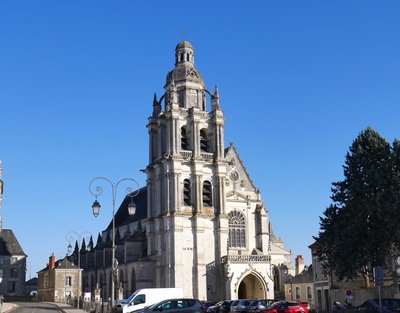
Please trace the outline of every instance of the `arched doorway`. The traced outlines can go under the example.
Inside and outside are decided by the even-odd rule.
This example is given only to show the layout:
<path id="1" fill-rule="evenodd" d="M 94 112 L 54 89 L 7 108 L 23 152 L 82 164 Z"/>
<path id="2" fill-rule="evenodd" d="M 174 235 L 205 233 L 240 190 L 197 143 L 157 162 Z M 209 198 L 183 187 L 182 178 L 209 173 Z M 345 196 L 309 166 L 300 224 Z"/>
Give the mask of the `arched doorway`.
<path id="1" fill-rule="evenodd" d="M 134 293 L 132 292 L 136 291 L 136 273 L 134 268 L 132 268 L 131 277 L 131 288 L 130 293 Z"/>
<path id="2" fill-rule="evenodd" d="M 243 278 L 239 285 L 238 292 L 238 299 L 262 299 L 266 298 L 267 293 L 264 287 L 264 285 L 260 279 L 260 278 L 253 274 L 249 274 Z"/>

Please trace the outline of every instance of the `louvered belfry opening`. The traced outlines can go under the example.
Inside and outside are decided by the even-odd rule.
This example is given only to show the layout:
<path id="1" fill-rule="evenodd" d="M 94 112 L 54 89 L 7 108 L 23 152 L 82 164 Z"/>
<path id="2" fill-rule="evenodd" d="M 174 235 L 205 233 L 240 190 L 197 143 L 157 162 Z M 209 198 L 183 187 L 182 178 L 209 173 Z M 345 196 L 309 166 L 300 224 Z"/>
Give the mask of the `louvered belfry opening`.
<path id="1" fill-rule="evenodd" d="M 183 190 L 184 205 L 189 206 L 191 206 L 191 184 L 189 179 L 185 179 L 184 182 L 184 192 Z"/>
<path id="2" fill-rule="evenodd" d="M 209 143 L 207 134 L 206 130 L 202 129 L 200 132 L 200 148 L 202 152 L 209 152 Z"/>
<path id="3" fill-rule="evenodd" d="M 185 127 L 182 127 L 181 130 L 181 149 L 184 150 L 189 150 L 188 140 L 187 136 L 187 132 Z"/>
<path id="4" fill-rule="evenodd" d="M 212 207 L 212 191 L 211 184 L 209 181 L 205 181 L 203 184 L 203 206 L 206 207 Z"/>

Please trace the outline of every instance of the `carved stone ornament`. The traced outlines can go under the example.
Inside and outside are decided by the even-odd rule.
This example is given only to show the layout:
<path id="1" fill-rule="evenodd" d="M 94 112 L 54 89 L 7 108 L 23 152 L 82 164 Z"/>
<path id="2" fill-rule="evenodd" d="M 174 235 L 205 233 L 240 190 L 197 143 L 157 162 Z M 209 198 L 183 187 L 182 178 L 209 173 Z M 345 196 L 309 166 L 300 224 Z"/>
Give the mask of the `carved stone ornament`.
<path id="1" fill-rule="evenodd" d="M 199 78 L 199 74 L 193 69 L 187 69 L 186 74 L 186 76 L 189 76 L 195 78 Z"/>
<path id="2" fill-rule="evenodd" d="M 229 176 L 232 181 L 238 181 L 239 179 L 239 173 L 235 170 L 231 171 L 231 172 Z"/>

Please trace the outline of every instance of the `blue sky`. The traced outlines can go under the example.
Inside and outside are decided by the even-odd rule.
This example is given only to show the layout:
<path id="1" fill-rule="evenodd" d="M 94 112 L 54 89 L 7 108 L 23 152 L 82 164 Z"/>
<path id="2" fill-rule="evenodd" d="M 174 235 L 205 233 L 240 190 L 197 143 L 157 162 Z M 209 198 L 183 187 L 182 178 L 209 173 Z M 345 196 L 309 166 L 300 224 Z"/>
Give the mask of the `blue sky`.
<path id="1" fill-rule="evenodd" d="M 0 5 L 0 158 L 3 162 L 4 197 L 2 211 L 4 227 L 13 229 L 28 258 L 27 279 L 45 266 L 52 251 L 60 258 L 67 252 L 67 231 L 98 233 L 108 225 L 112 215 L 110 190 L 100 199 L 103 205 L 100 217 L 94 218 L 91 212 L 92 196 L 88 190 L 89 181 L 96 176 L 105 176 L 115 181 L 124 177 L 133 177 L 143 187 L 146 177 L 140 170 L 147 166 L 148 150 L 147 118 L 151 115 L 153 94 L 162 95 L 166 75 L 174 66 L 174 48 L 183 38 L 191 42 L 195 50 L 195 63 L 210 91 L 218 84 L 222 108 L 225 115 L 225 144 L 233 142 L 255 185 L 260 189 L 276 234 L 295 255 L 302 254 L 308 264 L 311 259 L 308 247 L 319 230 L 319 217 L 329 204 L 331 182 L 341 179 L 344 157 L 354 138 L 367 126 L 371 126 L 390 142 L 400 137 L 400 33 L 399 1 L 181 1 L 21 1 L 1 0 Z M 117 202 L 123 199 L 122 189 Z"/>

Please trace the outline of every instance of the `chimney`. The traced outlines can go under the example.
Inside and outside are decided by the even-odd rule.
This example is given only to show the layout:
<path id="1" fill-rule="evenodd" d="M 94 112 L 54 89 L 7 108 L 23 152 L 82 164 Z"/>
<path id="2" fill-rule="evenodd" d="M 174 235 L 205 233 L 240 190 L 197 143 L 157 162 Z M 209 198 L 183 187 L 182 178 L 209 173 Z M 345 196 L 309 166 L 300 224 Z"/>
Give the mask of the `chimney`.
<path id="1" fill-rule="evenodd" d="M 297 255 L 296 259 L 295 260 L 295 274 L 296 276 L 300 274 L 304 269 L 304 260 L 302 256 L 303 255 Z"/>
<path id="2" fill-rule="evenodd" d="M 48 268 L 50 269 L 54 269 L 55 267 L 55 260 L 54 251 L 51 256 L 49 258 L 49 263 Z"/>

